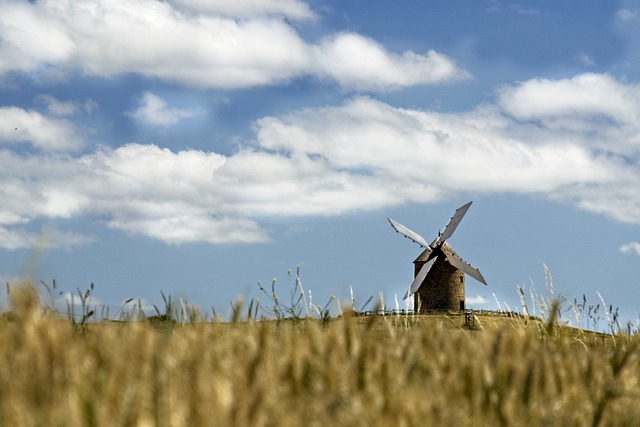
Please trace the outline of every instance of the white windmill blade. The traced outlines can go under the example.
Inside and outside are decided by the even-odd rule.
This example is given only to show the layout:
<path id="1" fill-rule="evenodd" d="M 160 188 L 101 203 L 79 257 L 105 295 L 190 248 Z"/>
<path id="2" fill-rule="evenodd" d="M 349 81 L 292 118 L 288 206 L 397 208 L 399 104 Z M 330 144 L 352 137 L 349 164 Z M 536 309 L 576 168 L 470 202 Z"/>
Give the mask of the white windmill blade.
<path id="1" fill-rule="evenodd" d="M 486 282 L 479 270 L 472 266 L 455 254 L 451 253 L 447 251 L 442 251 L 444 252 L 448 262 L 454 267 L 462 271 L 487 286 Z"/>
<path id="2" fill-rule="evenodd" d="M 405 300 L 412 295 L 415 294 L 423 282 L 426 276 L 435 262 L 437 258 L 435 255 L 434 257 L 427 261 L 421 268 L 404 297 Z"/>
<path id="3" fill-rule="evenodd" d="M 436 239 L 434 243 L 438 243 L 438 244 L 443 242 L 452 236 L 455 230 L 466 213 L 470 206 L 471 206 L 472 202 L 470 202 L 457 209 L 442 233 Z"/>
<path id="4" fill-rule="evenodd" d="M 426 248 L 430 247 L 426 241 L 423 237 L 404 226 L 395 221 L 388 217 L 388 220 L 395 231 L 404 236 L 415 242 L 421 246 Z"/>

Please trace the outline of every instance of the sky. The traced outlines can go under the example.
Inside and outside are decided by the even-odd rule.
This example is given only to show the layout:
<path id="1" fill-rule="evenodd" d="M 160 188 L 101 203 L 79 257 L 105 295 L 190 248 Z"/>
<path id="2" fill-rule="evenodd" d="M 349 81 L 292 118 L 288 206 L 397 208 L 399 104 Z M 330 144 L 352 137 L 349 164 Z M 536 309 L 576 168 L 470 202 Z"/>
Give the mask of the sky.
<path id="1" fill-rule="evenodd" d="M 460 205 L 474 203 L 448 243 L 486 277 L 487 287 L 467 277 L 468 306 L 479 309 L 520 308 L 518 287 L 548 296 L 550 280 L 555 294 L 615 306 L 624 318 L 637 324 L 640 268 L 640 6 L 634 1 L 456 0 L 445 2 L 359 0 L 49 0 L 36 1 L 0 0 L 0 280 L 12 283 L 24 278 L 57 284 L 57 300 L 95 284 L 91 303 L 105 305 L 115 314 L 129 298 L 141 299 L 146 307 L 162 303 L 161 291 L 226 316 L 236 298 L 265 300 L 256 283 L 270 284 L 275 277 L 280 298 L 288 296 L 287 271 L 299 267 L 302 284 L 315 306 L 331 299 L 360 304 L 382 295 L 388 307 L 406 307 L 402 297 L 413 279 L 413 263 L 421 247 L 395 233 L 386 219 L 392 218 L 432 241 Z"/>

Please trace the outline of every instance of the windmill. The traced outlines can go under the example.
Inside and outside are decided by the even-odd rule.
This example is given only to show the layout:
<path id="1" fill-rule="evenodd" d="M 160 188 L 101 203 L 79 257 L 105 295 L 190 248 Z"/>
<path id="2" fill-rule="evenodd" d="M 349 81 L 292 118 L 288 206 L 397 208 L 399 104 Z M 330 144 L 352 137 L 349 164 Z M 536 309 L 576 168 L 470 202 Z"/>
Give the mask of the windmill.
<path id="1" fill-rule="evenodd" d="M 404 297 L 404 300 L 417 293 L 419 298 L 414 298 L 414 310 L 425 312 L 431 310 L 465 310 L 465 286 L 464 277 L 465 273 L 482 283 L 488 285 L 480 271 L 469 264 L 453 251 L 453 250 L 445 241 L 451 237 L 472 203 L 469 202 L 456 210 L 443 232 L 438 234 L 434 241 L 430 244 L 421 236 L 390 218 L 387 218 L 394 230 L 425 248 L 418 258 L 414 261 L 415 269 L 415 278 Z"/>

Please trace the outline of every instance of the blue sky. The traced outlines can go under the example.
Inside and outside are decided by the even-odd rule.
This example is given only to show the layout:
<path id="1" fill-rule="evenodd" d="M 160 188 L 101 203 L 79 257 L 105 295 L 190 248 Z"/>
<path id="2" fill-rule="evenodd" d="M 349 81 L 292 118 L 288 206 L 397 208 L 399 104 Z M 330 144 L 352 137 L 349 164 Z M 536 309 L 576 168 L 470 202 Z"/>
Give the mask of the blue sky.
<path id="1" fill-rule="evenodd" d="M 385 218 L 391 217 L 431 240 L 458 207 L 473 199 L 474 203 L 449 243 L 486 277 L 488 288 L 467 278 L 469 306 L 492 309 L 499 303 L 519 309 L 517 286 L 532 286 L 545 293 L 545 264 L 552 275 L 555 292 L 597 303 L 599 293 L 628 319 L 636 323 L 640 286 L 640 8 L 632 1 L 466 1 L 432 2 L 253 0 L 80 0 L 32 1 L 0 0 L 0 279 L 12 283 L 25 274 L 49 282 L 54 278 L 65 293 L 95 283 L 95 302 L 118 309 L 126 298 L 139 297 L 147 304 L 161 304 L 160 290 L 225 315 L 236 296 L 260 297 L 256 283 L 277 277 L 286 295 L 287 269 L 301 268 L 303 285 L 321 305 L 332 295 L 346 302 L 352 289 L 358 302 L 383 293 L 390 307 L 408 288 L 420 247 L 394 233 Z"/>

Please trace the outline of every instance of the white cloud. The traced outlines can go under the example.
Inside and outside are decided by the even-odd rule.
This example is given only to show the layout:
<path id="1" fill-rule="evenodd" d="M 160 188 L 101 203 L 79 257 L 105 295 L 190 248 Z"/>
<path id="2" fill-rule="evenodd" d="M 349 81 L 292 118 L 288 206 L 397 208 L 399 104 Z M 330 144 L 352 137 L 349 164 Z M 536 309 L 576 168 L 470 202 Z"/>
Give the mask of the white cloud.
<path id="1" fill-rule="evenodd" d="M 620 246 L 619 250 L 623 253 L 635 253 L 636 255 L 640 255 L 640 243 L 638 242 L 630 242 Z"/>
<path id="2" fill-rule="evenodd" d="M 555 132 L 545 137 L 571 142 L 576 145 L 586 145 L 606 151 L 628 155 L 636 152 L 640 143 L 640 85 L 632 83 L 623 83 L 606 74 L 587 73 L 568 79 L 553 80 L 543 79 L 530 80 L 514 86 L 506 86 L 500 90 L 498 103 L 504 112 L 512 116 L 522 123 L 530 123 L 535 131 L 540 128 L 546 132 Z"/>
<path id="3" fill-rule="evenodd" d="M 640 11 L 636 10 L 624 9 L 622 9 L 617 12 L 617 17 L 622 21 L 632 21 L 640 19 Z"/>
<path id="4" fill-rule="evenodd" d="M 485 297 L 478 295 L 474 296 L 476 297 L 466 297 L 466 304 L 469 305 L 484 305 L 487 303 L 487 299 Z"/>
<path id="5" fill-rule="evenodd" d="M 636 162 L 635 169 L 606 183 L 596 183 L 580 185 L 565 189 L 565 191 L 551 196 L 553 198 L 572 202 L 579 209 L 608 217 L 620 222 L 632 224 L 640 224 L 640 177 L 637 172 L 638 167 Z M 619 169 L 633 169 L 631 165 L 621 164 L 619 168 L 612 166 L 611 175 L 619 174 Z"/>
<path id="6" fill-rule="evenodd" d="M 134 112 L 126 112 L 124 113 L 146 124 L 156 125 L 162 127 L 169 127 L 176 124 L 182 119 L 192 117 L 203 114 L 203 110 L 198 108 L 189 110 L 172 108 L 168 108 L 166 102 L 158 96 L 150 92 L 145 92 L 139 101 L 139 106 Z"/>
<path id="7" fill-rule="evenodd" d="M 636 84 L 625 84 L 606 74 L 587 73 L 579 75 L 573 78 L 556 80 L 542 79 L 530 80 L 514 86 L 506 86 L 500 92 L 499 102 L 504 111 L 521 120 L 543 120 L 547 119 L 549 124 L 568 116 L 572 116 L 581 119 L 591 116 L 601 116 L 624 123 L 632 122 L 639 117 L 640 109 L 640 87 Z"/>
<path id="8" fill-rule="evenodd" d="M 541 13 L 540 10 L 533 7 L 524 6 L 516 3 L 517 4 L 512 4 L 510 7 L 511 10 L 519 14 L 528 15 L 538 15 Z"/>
<path id="9" fill-rule="evenodd" d="M 640 224 L 640 121 L 636 120 L 640 105 L 637 85 L 616 80 L 607 75 L 587 74 L 564 80 L 534 80 L 499 89 L 495 104 L 483 104 L 468 112 L 445 113 L 398 108 L 368 97 L 357 96 L 341 105 L 305 109 L 277 117 L 264 117 L 255 123 L 256 143 L 229 156 L 196 150 L 173 151 L 153 145 L 130 144 L 79 155 L 41 153 L 23 155 L 0 149 L 0 224 L 7 233 L 18 233 L 37 218 L 70 218 L 97 214 L 110 227 L 175 244 L 200 241 L 214 244 L 236 242 L 260 242 L 270 239 L 259 219 L 270 216 L 334 215 L 412 203 L 434 202 L 455 192 L 536 194 L 573 203 L 576 207 L 629 223 Z"/>
<path id="10" fill-rule="evenodd" d="M 24 249 L 32 249 L 41 243 L 42 234 L 32 232 L 22 228 L 7 228 L 0 225 L 0 248 L 9 250 Z M 46 243 L 46 248 L 57 248 L 68 249 L 73 247 L 89 245 L 94 240 L 92 237 L 73 232 L 61 230 L 53 230 Z"/>
<path id="11" fill-rule="evenodd" d="M 66 292 L 55 299 L 55 303 L 59 310 L 66 310 L 67 307 L 72 307 L 77 315 L 82 316 L 82 300 L 83 298 L 87 309 L 92 310 L 96 307 L 100 307 L 104 305 L 102 300 L 91 295 L 90 289 L 86 289 L 82 295 L 77 292 Z M 98 313 L 94 313 L 94 316 L 98 317 Z"/>
<path id="12" fill-rule="evenodd" d="M 261 242 L 268 239 L 266 232 L 260 229 L 256 222 L 240 211 L 241 201 L 233 191 L 244 187 L 244 182 L 234 182 L 228 189 L 215 179 L 215 172 L 226 164 L 226 157 L 217 154 L 191 150 L 176 153 L 151 145 L 129 144 L 113 150 L 105 148 L 95 153 L 77 157 L 49 155 L 21 156 L 0 150 L 0 196 L 5 202 L 0 207 L 5 247 L 12 249 L 28 247 L 36 236 L 21 229 L 35 218 L 67 218 L 93 214 L 106 216 L 106 223 L 110 227 L 148 236 L 170 243 L 201 241 L 212 243 L 243 242 Z M 87 243 L 80 236 L 74 240 L 72 235 L 62 234 L 68 246 Z M 261 179 L 261 174 L 257 171 L 253 179 Z"/>
<path id="13" fill-rule="evenodd" d="M 298 0 L 236 0 L 232 1 L 224 0 L 172 0 L 169 2 L 179 8 L 184 8 L 195 12 L 239 18 L 245 18 L 275 15 L 280 15 L 292 20 L 298 21 L 315 19 L 315 15 L 311 10 L 308 5 Z"/>
<path id="14" fill-rule="evenodd" d="M 457 67 L 455 63 L 447 57 L 432 50 L 423 55 L 408 51 L 400 55 L 387 52 L 384 48 L 373 40 L 354 33 L 342 33 L 327 38 L 317 47 L 316 54 L 319 64 L 320 75 L 325 75 L 335 80 L 343 87 L 358 90 L 368 90 L 381 91 L 416 85 L 467 79 L 471 77 L 469 73 Z"/>
<path id="15" fill-rule="evenodd" d="M 48 114 L 57 117 L 67 117 L 76 115 L 82 112 L 91 113 L 99 108 L 98 104 L 94 100 L 88 99 L 83 102 L 76 100 L 60 100 L 50 95 L 42 94 L 37 97 L 37 101 L 45 105 Z"/>
<path id="16" fill-rule="evenodd" d="M 304 41 L 287 19 L 310 19 L 313 15 L 306 4 L 294 0 L 268 1 L 244 0 L 236 2 L 186 0 L 167 2 L 152 0 L 115 0 L 108 2 L 93 0 L 56 0 L 28 4 L 12 2 L 0 16 L 0 74 L 14 72 L 58 74 L 77 71 L 92 76 L 108 77 L 131 73 L 194 87 L 215 88 L 239 88 L 283 83 L 295 78 L 309 76 L 332 79 L 348 89 L 387 90 L 407 86 L 468 78 L 468 73 L 460 69 L 445 55 L 431 50 L 423 55 L 409 51 L 399 54 L 389 52 L 374 41 L 353 33 L 339 34 L 328 38 L 318 47 Z M 371 63 L 356 62 L 357 58 Z"/>
<path id="17" fill-rule="evenodd" d="M 593 67 L 597 65 L 594 59 L 586 53 L 583 51 L 579 51 L 576 55 L 575 60 L 582 65 L 589 67 Z"/>
<path id="18" fill-rule="evenodd" d="M 269 240 L 267 233 L 259 227 L 255 221 L 241 218 L 218 218 L 210 216 L 204 212 L 199 215 L 184 214 L 180 215 L 132 219 L 126 215 L 122 215 L 109 221 L 108 225 L 113 228 L 127 231 L 133 234 L 144 235 L 171 244 L 178 244 L 192 242 L 206 242 L 214 244 L 235 243 L 254 243 L 265 242 Z"/>
<path id="19" fill-rule="evenodd" d="M 470 112 L 451 114 L 399 109 L 368 98 L 355 98 L 342 106 L 305 110 L 285 116 L 264 118 L 257 123 L 257 134 L 261 147 L 301 157 L 319 158 L 331 170 L 348 172 L 349 180 L 378 184 L 371 193 L 381 206 L 407 202 L 428 202 L 449 191 L 540 193 L 554 199 L 571 201 L 579 208 L 604 215 L 622 222 L 640 224 L 640 175 L 638 165 L 640 142 L 640 92 L 637 84 L 619 82 L 608 75 L 586 74 L 563 80 L 533 80 L 500 89 L 496 105 L 483 105 Z M 355 194 L 354 204 L 361 202 Z"/>
<path id="20" fill-rule="evenodd" d="M 524 6 L 518 3 L 509 3 L 503 6 L 500 1 L 494 0 L 490 0 L 486 10 L 488 13 L 492 13 L 511 12 L 524 15 L 538 15 L 541 13 L 540 10 L 530 6 Z"/>
<path id="21" fill-rule="evenodd" d="M 81 148 L 84 144 L 84 138 L 79 131 L 71 122 L 64 119 L 52 118 L 32 110 L 27 110 L 13 106 L 11 107 L 0 107 L 0 144 L 7 144 L 28 143 L 42 150 L 61 151 L 72 151 Z"/>
<path id="22" fill-rule="evenodd" d="M 358 97 L 342 106 L 308 110 L 278 118 L 264 118 L 258 122 L 258 138 L 262 147 L 292 153 L 297 157 L 321 155 L 328 167 L 343 171 L 352 171 L 351 177 L 373 183 L 376 177 L 384 177 L 385 186 L 393 186 L 393 192 L 388 188 L 373 191 L 373 195 L 382 192 L 384 201 L 428 201 L 434 194 L 433 187 L 445 190 L 541 192 L 576 183 L 607 180 L 609 169 L 595 160 L 585 148 L 564 143 L 556 144 L 525 139 L 526 134 L 513 138 L 514 129 L 503 129 L 510 123 L 497 111 L 486 108 L 459 115 L 399 109 L 369 98 Z"/>
<path id="23" fill-rule="evenodd" d="M 2 4 L 2 14 L 0 14 L 0 63 L 0 75 L 11 71 L 34 72 L 51 64 L 56 64 L 70 59 L 74 48 L 74 43 L 63 24 L 55 15 L 40 9 L 42 5 L 36 5 L 26 2 L 9 1 Z"/>

